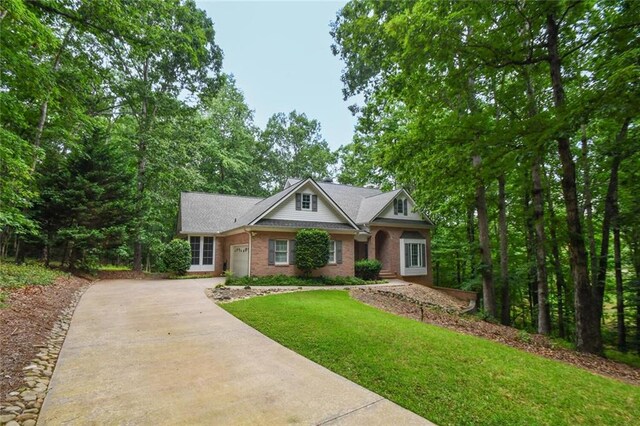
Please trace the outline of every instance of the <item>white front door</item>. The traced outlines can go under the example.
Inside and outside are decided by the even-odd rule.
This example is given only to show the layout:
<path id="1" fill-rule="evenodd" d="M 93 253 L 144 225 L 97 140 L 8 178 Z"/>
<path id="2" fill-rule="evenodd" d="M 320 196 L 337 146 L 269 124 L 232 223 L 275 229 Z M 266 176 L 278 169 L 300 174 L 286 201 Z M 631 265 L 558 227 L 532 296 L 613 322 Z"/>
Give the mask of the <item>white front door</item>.
<path id="1" fill-rule="evenodd" d="M 249 269 L 249 249 L 248 244 L 242 244 L 240 245 L 231 245 L 230 247 L 231 255 L 230 268 L 234 275 L 240 277 L 248 275 Z"/>

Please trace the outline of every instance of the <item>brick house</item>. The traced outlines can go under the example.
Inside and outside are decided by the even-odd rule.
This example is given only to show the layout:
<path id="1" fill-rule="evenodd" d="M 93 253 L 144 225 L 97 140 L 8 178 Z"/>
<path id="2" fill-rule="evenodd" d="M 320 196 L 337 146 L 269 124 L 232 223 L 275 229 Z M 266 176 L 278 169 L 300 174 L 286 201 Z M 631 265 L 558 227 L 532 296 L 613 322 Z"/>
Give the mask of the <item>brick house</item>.
<path id="1" fill-rule="evenodd" d="M 426 284 L 432 284 L 430 234 L 433 224 L 415 209 L 415 203 L 407 192 L 402 189 L 386 192 L 373 188 L 356 187 L 325 182 L 318 182 L 310 179 L 289 179 L 283 190 L 267 198 L 246 197 L 229 195 L 187 192 L 181 194 L 178 224 L 178 234 L 189 239 L 192 251 L 192 265 L 189 272 L 205 272 L 220 275 L 228 269 L 238 276 L 251 275 L 300 274 L 295 265 L 295 234 L 301 228 L 315 228 L 327 230 L 330 235 L 330 258 L 327 265 L 315 271 L 313 275 L 336 276 L 349 276 L 354 274 L 354 261 L 362 259 L 379 259 L 383 264 L 381 275 L 388 277 L 398 276 Z"/>

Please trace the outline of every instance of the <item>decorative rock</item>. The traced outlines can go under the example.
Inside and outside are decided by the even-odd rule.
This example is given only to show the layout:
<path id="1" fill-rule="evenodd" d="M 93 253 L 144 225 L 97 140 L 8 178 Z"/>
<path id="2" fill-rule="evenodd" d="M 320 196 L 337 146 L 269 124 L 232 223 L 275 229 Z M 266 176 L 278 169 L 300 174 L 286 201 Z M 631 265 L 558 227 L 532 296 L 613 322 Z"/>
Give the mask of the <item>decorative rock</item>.
<path id="1" fill-rule="evenodd" d="M 12 405 L 5 407 L 1 407 L 0 425 L 11 426 L 35 426 L 39 412 L 47 392 L 51 377 L 70 323 L 75 307 L 86 288 L 77 292 L 69 307 L 61 312 L 58 322 L 54 326 L 45 345 L 37 345 L 39 352 L 27 367 L 23 368 L 23 378 L 25 385 L 17 390 L 10 392 L 4 400 Z"/>
<path id="2" fill-rule="evenodd" d="M 34 401 L 38 398 L 37 397 L 35 393 L 30 392 L 26 392 L 21 395 L 22 396 L 22 400 L 27 402 Z"/>
<path id="3" fill-rule="evenodd" d="M 25 413 L 18 416 L 17 416 L 15 420 L 21 422 L 27 420 L 35 420 L 37 417 L 37 415 L 33 413 Z"/>
<path id="4" fill-rule="evenodd" d="M 5 415 L 0 415 L 0 423 L 2 424 L 7 423 L 13 420 L 17 416 L 14 414 L 3 414 Z"/>

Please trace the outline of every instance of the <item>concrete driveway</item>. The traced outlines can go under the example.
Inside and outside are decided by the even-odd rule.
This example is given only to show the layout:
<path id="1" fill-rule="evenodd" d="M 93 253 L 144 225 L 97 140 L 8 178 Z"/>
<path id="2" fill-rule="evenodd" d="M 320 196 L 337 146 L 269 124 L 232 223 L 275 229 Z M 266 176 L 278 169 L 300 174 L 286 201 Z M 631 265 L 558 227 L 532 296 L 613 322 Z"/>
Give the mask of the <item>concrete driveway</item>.
<path id="1" fill-rule="evenodd" d="M 285 348 L 228 314 L 205 296 L 204 289 L 213 285 L 213 279 L 152 281 L 118 280 L 97 282 L 85 293 L 77 307 L 50 384 L 38 421 L 38 425 L 85 424 L 207 424 L 216 425 L 329 424 L 406 425 L 431 423 L 393 403 Z"/>

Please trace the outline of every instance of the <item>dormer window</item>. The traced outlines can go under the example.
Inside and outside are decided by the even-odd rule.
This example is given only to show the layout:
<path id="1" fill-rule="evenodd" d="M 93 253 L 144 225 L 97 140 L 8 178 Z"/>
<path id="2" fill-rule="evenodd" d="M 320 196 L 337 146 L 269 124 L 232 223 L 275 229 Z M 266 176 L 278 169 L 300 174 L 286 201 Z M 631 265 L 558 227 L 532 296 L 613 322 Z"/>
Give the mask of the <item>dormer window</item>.
<path id="1" fill-rule="evenodd" d="M 304 210 L 311 210 L 312 204 L 312 194 L 304 193 L 302 194 L 301 203 L 301 209 Z"/>
<path id="2" fill-rule="evenodd" d="M 295 193 L 295 209 L 299 211 L 311 211 L 316 212 L 318 208 L 318 204 L 317 195 L 310 193 Z"/>
<path id="3" fill-rule="evenodd" d="M 394 214 L 397 215 L 403 215 L 407 216 L 408 212 L 408 206 L 407 199 L 405 198 L 396 198 L 393 203 L 394 205 Z"/>

